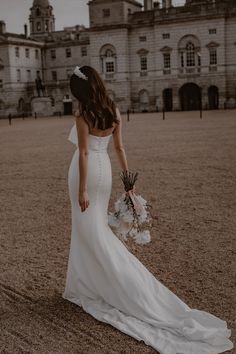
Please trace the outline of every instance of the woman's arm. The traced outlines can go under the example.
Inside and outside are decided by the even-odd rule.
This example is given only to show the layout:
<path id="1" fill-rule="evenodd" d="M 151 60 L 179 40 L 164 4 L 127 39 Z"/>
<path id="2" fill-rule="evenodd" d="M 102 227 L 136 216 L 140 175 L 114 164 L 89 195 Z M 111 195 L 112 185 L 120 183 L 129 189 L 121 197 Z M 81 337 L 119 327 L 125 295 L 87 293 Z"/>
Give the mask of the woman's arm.
<path id="1" fill-rule="evenodd" d="M 120 113 L 118 108 L 116 108 L 117 116 L 119 123 L 116 127 L 113 134 L 113 139 L 114 145 L 117 155 L 121 168 L 123 171 L 127 171 L 128 169 L 128 165 L 125 150 L 123 145 L 122 136 L 122 122 Z"/>
<path id="2" fill-rule="evenodd" d="M 83 212 L 88 208 L 89 204 L 89 199 L 87 191 L 87 180 L 88 158 L 88 139 L 89 131 L 87 123 L 84 121 L 83 117 L 79 116 L 76 115 L 76 125 L 78 138 L 79 154 L 79 193 L 78 198 L 82 213 Z"/>

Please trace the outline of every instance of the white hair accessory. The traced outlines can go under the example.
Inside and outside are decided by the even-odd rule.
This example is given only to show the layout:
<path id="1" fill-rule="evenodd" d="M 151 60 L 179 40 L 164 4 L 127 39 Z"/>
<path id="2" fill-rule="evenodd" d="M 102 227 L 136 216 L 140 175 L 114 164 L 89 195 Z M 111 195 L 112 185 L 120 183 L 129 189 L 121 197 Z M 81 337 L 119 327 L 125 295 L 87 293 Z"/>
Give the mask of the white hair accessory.
<path id="1" fill-rule="evenodd" d="M 74 70 L 74 74 L 80 78 L 86 80 L 88 80 L 88 77 L 84 75 L 81 71 L 79 66 L 76 66 Z"/>

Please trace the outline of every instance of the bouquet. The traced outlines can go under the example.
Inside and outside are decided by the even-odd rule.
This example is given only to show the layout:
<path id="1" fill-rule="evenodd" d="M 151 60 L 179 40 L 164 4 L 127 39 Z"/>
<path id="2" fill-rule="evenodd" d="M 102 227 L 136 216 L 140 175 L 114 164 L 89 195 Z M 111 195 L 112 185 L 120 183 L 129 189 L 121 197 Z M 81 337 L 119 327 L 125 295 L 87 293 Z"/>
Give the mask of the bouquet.
<path id="1" fill-rule="evenodd" d="M 122 180 L 124 185 L 125 193 L 116 201 L 114 206 L 115 212 L 113 213 L 109 213 L 108 218 L 109 225 L 115 229 L 118 237 L 122 240 L 127 241 L 127 237 L 133 237 L 136 243 L 143 244 L 150 242 L 151 239 L 149 229 L 152 221 L 149 209 L 150 209 L 150 205 L 147 204 L 147 201 L 140 196 L 135 194 L 134 189 L 135 182 L 137 181 L 138 173 L 132 173 L 127 171 L 121 173 L 120 176 Z"/>

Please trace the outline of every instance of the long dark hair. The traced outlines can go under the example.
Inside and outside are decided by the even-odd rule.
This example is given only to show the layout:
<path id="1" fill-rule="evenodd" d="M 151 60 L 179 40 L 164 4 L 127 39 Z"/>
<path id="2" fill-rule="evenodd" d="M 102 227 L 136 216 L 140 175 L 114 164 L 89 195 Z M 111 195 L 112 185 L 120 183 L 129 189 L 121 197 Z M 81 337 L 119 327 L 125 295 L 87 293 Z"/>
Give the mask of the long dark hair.
<path id="1" fill-rule="evenodd" d="M 95 69 L 89 66 L 82 66 L 80 70 L 89 80 L 85 80 L 79 77 L 75 74 L 72 75 L 70 79 L 70 88 L 73 96 L 78 100 L 79 104 L 79 114 L 83 116 L 88 125 L 100 129 L 104 130 L 112 127 L 114 122 L 119 124 L 119 121 L 116 116 L 116 108 L 115 104 L 109 96 L 105 87 L 103 80 Z"/>

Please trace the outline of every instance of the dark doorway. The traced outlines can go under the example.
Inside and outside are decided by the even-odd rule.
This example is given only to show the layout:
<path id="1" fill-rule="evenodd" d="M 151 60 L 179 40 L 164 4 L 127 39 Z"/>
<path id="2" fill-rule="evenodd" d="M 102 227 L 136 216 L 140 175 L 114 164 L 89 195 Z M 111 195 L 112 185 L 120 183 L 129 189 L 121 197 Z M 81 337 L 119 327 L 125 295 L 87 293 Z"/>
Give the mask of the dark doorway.
<path id="1" fill-rule="evenodd" d="M 18 113 L 21 114 L 25 111 L 24 110 L 25 103 L 23 98 L 20 98 L 18 102 Z"/>
<path id="2" fill-rule="evenodd" d="M 208 95 L 209 109 L 218 109 L 219 107 L 219 92 L 217 87 L 215 86 L 210 86 L 208 89 Z"/>
<path id="3" fill-rule="evenodd" d="M 179 93 L 181 108 L 183 111 L 200 110 L 201 106 L 201 89 L 197 84 L 193 83 L 186 83 L 180 88 Z"/>
<path id="4" fill-rule="evenodd" d="M 72 102 L 64 102 L 64 115 L 72 115 Z"/>
<path id="5" fill-rule="evenodd" d="M 173 100 L 172 89 L 168 88 L 164 90 L 163 91 L 163 103 L 165 111 L 172 111 L 173 109 Z"/>

